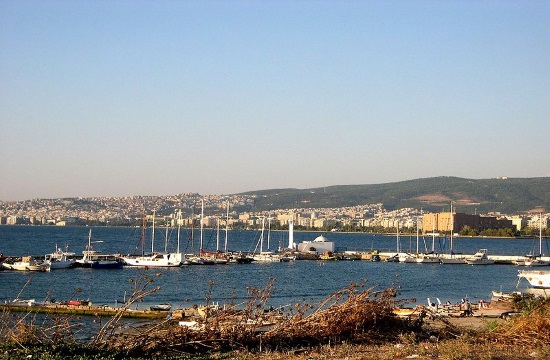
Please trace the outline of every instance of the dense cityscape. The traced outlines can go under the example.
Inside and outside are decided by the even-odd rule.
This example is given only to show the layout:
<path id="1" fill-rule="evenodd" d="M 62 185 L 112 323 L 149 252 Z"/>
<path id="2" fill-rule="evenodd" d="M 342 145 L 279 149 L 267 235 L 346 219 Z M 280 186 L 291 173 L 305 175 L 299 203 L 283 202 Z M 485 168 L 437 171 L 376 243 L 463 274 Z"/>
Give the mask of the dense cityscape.
<path id="1" fill-rule="evenodd" d="M 68 226 L 90 225 L 99 226 L 135 226 L 140 224 L 145 215 L 150 219 L 155 213 L 155 221 L 160 225 L 177 226 L 179 210 L 183 214 L 179 224 L 187 227 L 199 224 L 202 214 L 202 224 L 206 227 L 227 226 L 231 228 L 259 228 L 262 224 L 262 219 L 266 218 L 271 228 L 284 228 L 288 226 L 289 219 L 293 218 L 297 228 L 327 231 L 366 231 L 391 232 L 398 228 L 414 232 L 417 227 L 426 232 L 434 230 L 445 231 L 447 225 L 428 217 L 431 225 L 424 228 L 422 224 L 428 214 L 420 209 L 408 208 L 387 211 L 382 203 L 370 204 L 336 208 L 306 208 L 280 209 L 267 212 L 254 209 L 257 195 L 202 195 L 194 193 L 166 196 L 141 196 L 47 199 L 38 199 L 10 202 L 0 202 L 0 225 L 45 225 Z M 475 215 L 479 230 L 485 230 L 491 228 L 509 228 L 516 232 L 521 231 L 531 233 L 540 228 L 548 229 L 549 214 L 536 213 L 531 215 L 495 214 Z M 453 231 L 463 230 L 463 225 L 453 225 Z"/>

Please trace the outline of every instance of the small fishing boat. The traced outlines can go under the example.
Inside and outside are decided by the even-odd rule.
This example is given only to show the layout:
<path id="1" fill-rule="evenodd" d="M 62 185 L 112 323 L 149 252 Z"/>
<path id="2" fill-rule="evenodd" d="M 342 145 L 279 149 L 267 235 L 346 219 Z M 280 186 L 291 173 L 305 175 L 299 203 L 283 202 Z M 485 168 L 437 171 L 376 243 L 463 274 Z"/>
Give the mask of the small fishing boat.
<path id="1" fill-rule="evenodd" d="M 170 311 L 172 306 L 171 305 L 170 303 L 160 303 L 162 304 L 158 304 L 150 306 L 150 310 L 155 311 Z"/>
<path id="2" fill-rule="evenodd" d="M 35 258 L 31 256 L 23 256 L 21 261 L 17 261 L 11 264 L 4 262 L 2 264 L 3 267 L 9 270 L 26 271 L 32 271 L 49 272 L 51 268 L 50 269 L 50 264 L 42 262 Z"/>
<path id="3" fill-rule="evenodd" d="M 83 258 L 75 261 L 75 266 L 80 267 L 98 269 L 122 269 L 124 264 L 121 260 L 114 255 L 105 254 L 101 254 L 99 251 L 93 250 L 91 239 L 91 230 L 90 228 L 88 240 L 88 244 L 83 252 Z"/>
<path id="4" fill-rule="evenodd" d="M 320 256 L 320 260 L 329 261 L 336 261 L 337 259 L 335 255 L 331 252 L 326 252 Z"/>
<path id="5" fill-rule="evenodd" d="M 43 264 L 49 264 L 52 270 L 57 269 L 64 269 L 72 267 L 75 265 L 75 261 L 74 257 L 75 253 L 63 251 L 56 246 L 56 250 L 54 253 L 46 254 Z"/>

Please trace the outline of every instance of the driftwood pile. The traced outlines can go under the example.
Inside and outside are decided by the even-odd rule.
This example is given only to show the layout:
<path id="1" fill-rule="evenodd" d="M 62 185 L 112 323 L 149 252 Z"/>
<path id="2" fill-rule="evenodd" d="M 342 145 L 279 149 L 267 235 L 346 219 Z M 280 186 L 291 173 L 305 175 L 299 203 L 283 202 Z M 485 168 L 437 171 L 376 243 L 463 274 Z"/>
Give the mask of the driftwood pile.
<path id="1" fill-rule="evenodd" d="M 347 341 L 373 342 L 381 338 L 397 338 L 402 332 L 418 326 L 418 322 L 413 322 L 397 318 L 392 313 L 395 303 L 395 289 L 374 292 L 374 288 L 366 288 L 362 285 L 353 284 L 336 292 L 317 304 L 298 303 L 291 309 L 265 309 L 273 288 L 274 279 L 263 289 L 248 289 L 249 296 L 244 309 L 238 309 L 232 304 L 223 310 L 206 308 L 205 315 L 195 326 L 181 326 L 172 320 L 168 320 L 150 327 L 139 329 L 132 333 L 126 333 L 111 337 L 103 344 L 107 347 L 130 354 L 181 353 L 195 353 L 208 351 L 251 350 L 281 350 Z"/>

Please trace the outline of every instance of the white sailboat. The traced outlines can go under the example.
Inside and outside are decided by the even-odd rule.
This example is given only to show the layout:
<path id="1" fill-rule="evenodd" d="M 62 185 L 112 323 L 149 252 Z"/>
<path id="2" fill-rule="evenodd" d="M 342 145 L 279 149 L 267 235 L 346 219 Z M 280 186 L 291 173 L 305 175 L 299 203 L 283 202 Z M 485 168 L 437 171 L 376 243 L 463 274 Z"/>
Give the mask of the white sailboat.
<path id="1" fill-rule="evenodd" d="M 401 254 L 398 259 L 400 263 L 416 263 L 417 258 L 419 253 L 419 234 L 418 221 L 417 219 L 416 234 L 416 253 L 414 254 L 407 253 L 405 254 Z M 399 232 L 399 227 L 398 230 Z"/>
<path id="2" fill-rule="evenodd" d="M 142 245 L 142 254 L 138 255 L 130 255 L 121 257 L 125 264 L 129 266 L 150 267 L 176 267 L 182 265 L 183 256 L 179 248 L 179 237 L 178 240 L 178 247 L 177 252 L 173 253 L 163 252 L 155 252 L 154 247 L 155 219 L 155 211 L 153 211 L 153 220 L 151 246 L 151 253 L 145 255 L 144 248 L 146 221 L 144 217 L 144 223 L 142 229 L 141 241 Z"/>
<path id="3" fill-rule="evenodd" d="M 458 256 L 454 253 L 453 248 L 454 219 L 453 207 L 452 200 L 451 203 L 451 210 L 450 214 L 451 218 L 450 235 L 450 252 L 448 256 L 440 256 L 440 263 L 443 264 L 466 264 L 466 262 L 462 256 Z"/>
<path id="4" fill-rule="evenodd" d="M 266 251 L 263 250 L 264 235 L 265 227 L 265 215 L 262 219 L 262 227 L 260 237 L 256 246 L 253 257 L 253 260 L 259 262 L 281 262 L 280 256 L 268 250 Z M 259 245 L 259 251 L 257 254 L 256 251 Z"/>
<path id="5" fill-rule="evenodd" d="M 539 255 L 537 256 L 530 256 L 524 259 L 524 265 L 527 266 L 531 267 L 536 266 L 546 266 L 550 265 L 550 262 L 542 259 L 542 214 L 540 214 L 539 219 Z"/>
<path id="6" fill-rule="evenodd" d="M 416 262 L 426 264 L 430 263 L 431 264 L 440 262 L 440 258 L 439 257 L 435 252 L 435 229 L 433 229 L 432 236 L 432 245 L 431 252 L 428 253 L 426 248 L 426 252 L 427 253 L 421 254 L 419 254 L 416 259 Z M 424 244 L 425 246 L 426 247 L 426 244 Z M 435 223 L 434 226 L 435 228 Z"/>

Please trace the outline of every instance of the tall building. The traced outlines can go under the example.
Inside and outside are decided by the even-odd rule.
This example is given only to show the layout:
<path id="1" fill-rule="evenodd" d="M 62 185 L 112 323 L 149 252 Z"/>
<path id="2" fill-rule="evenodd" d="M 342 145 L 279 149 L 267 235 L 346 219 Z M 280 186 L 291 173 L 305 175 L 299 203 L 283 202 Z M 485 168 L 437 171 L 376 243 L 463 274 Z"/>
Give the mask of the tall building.
<path id="1" fill-rule="evenodd" d="M 474 230 L 479 231 L 490 229 L 511 228 L 515 230 L 511 220 L 487 216 L 474 215 L 462 213 L 457 213 L 444 212 L 440 213 L 425 214 L 422 221 L 424 234 L 432 231 L 443 232 L 458 232 L 466 226 Z"/>

